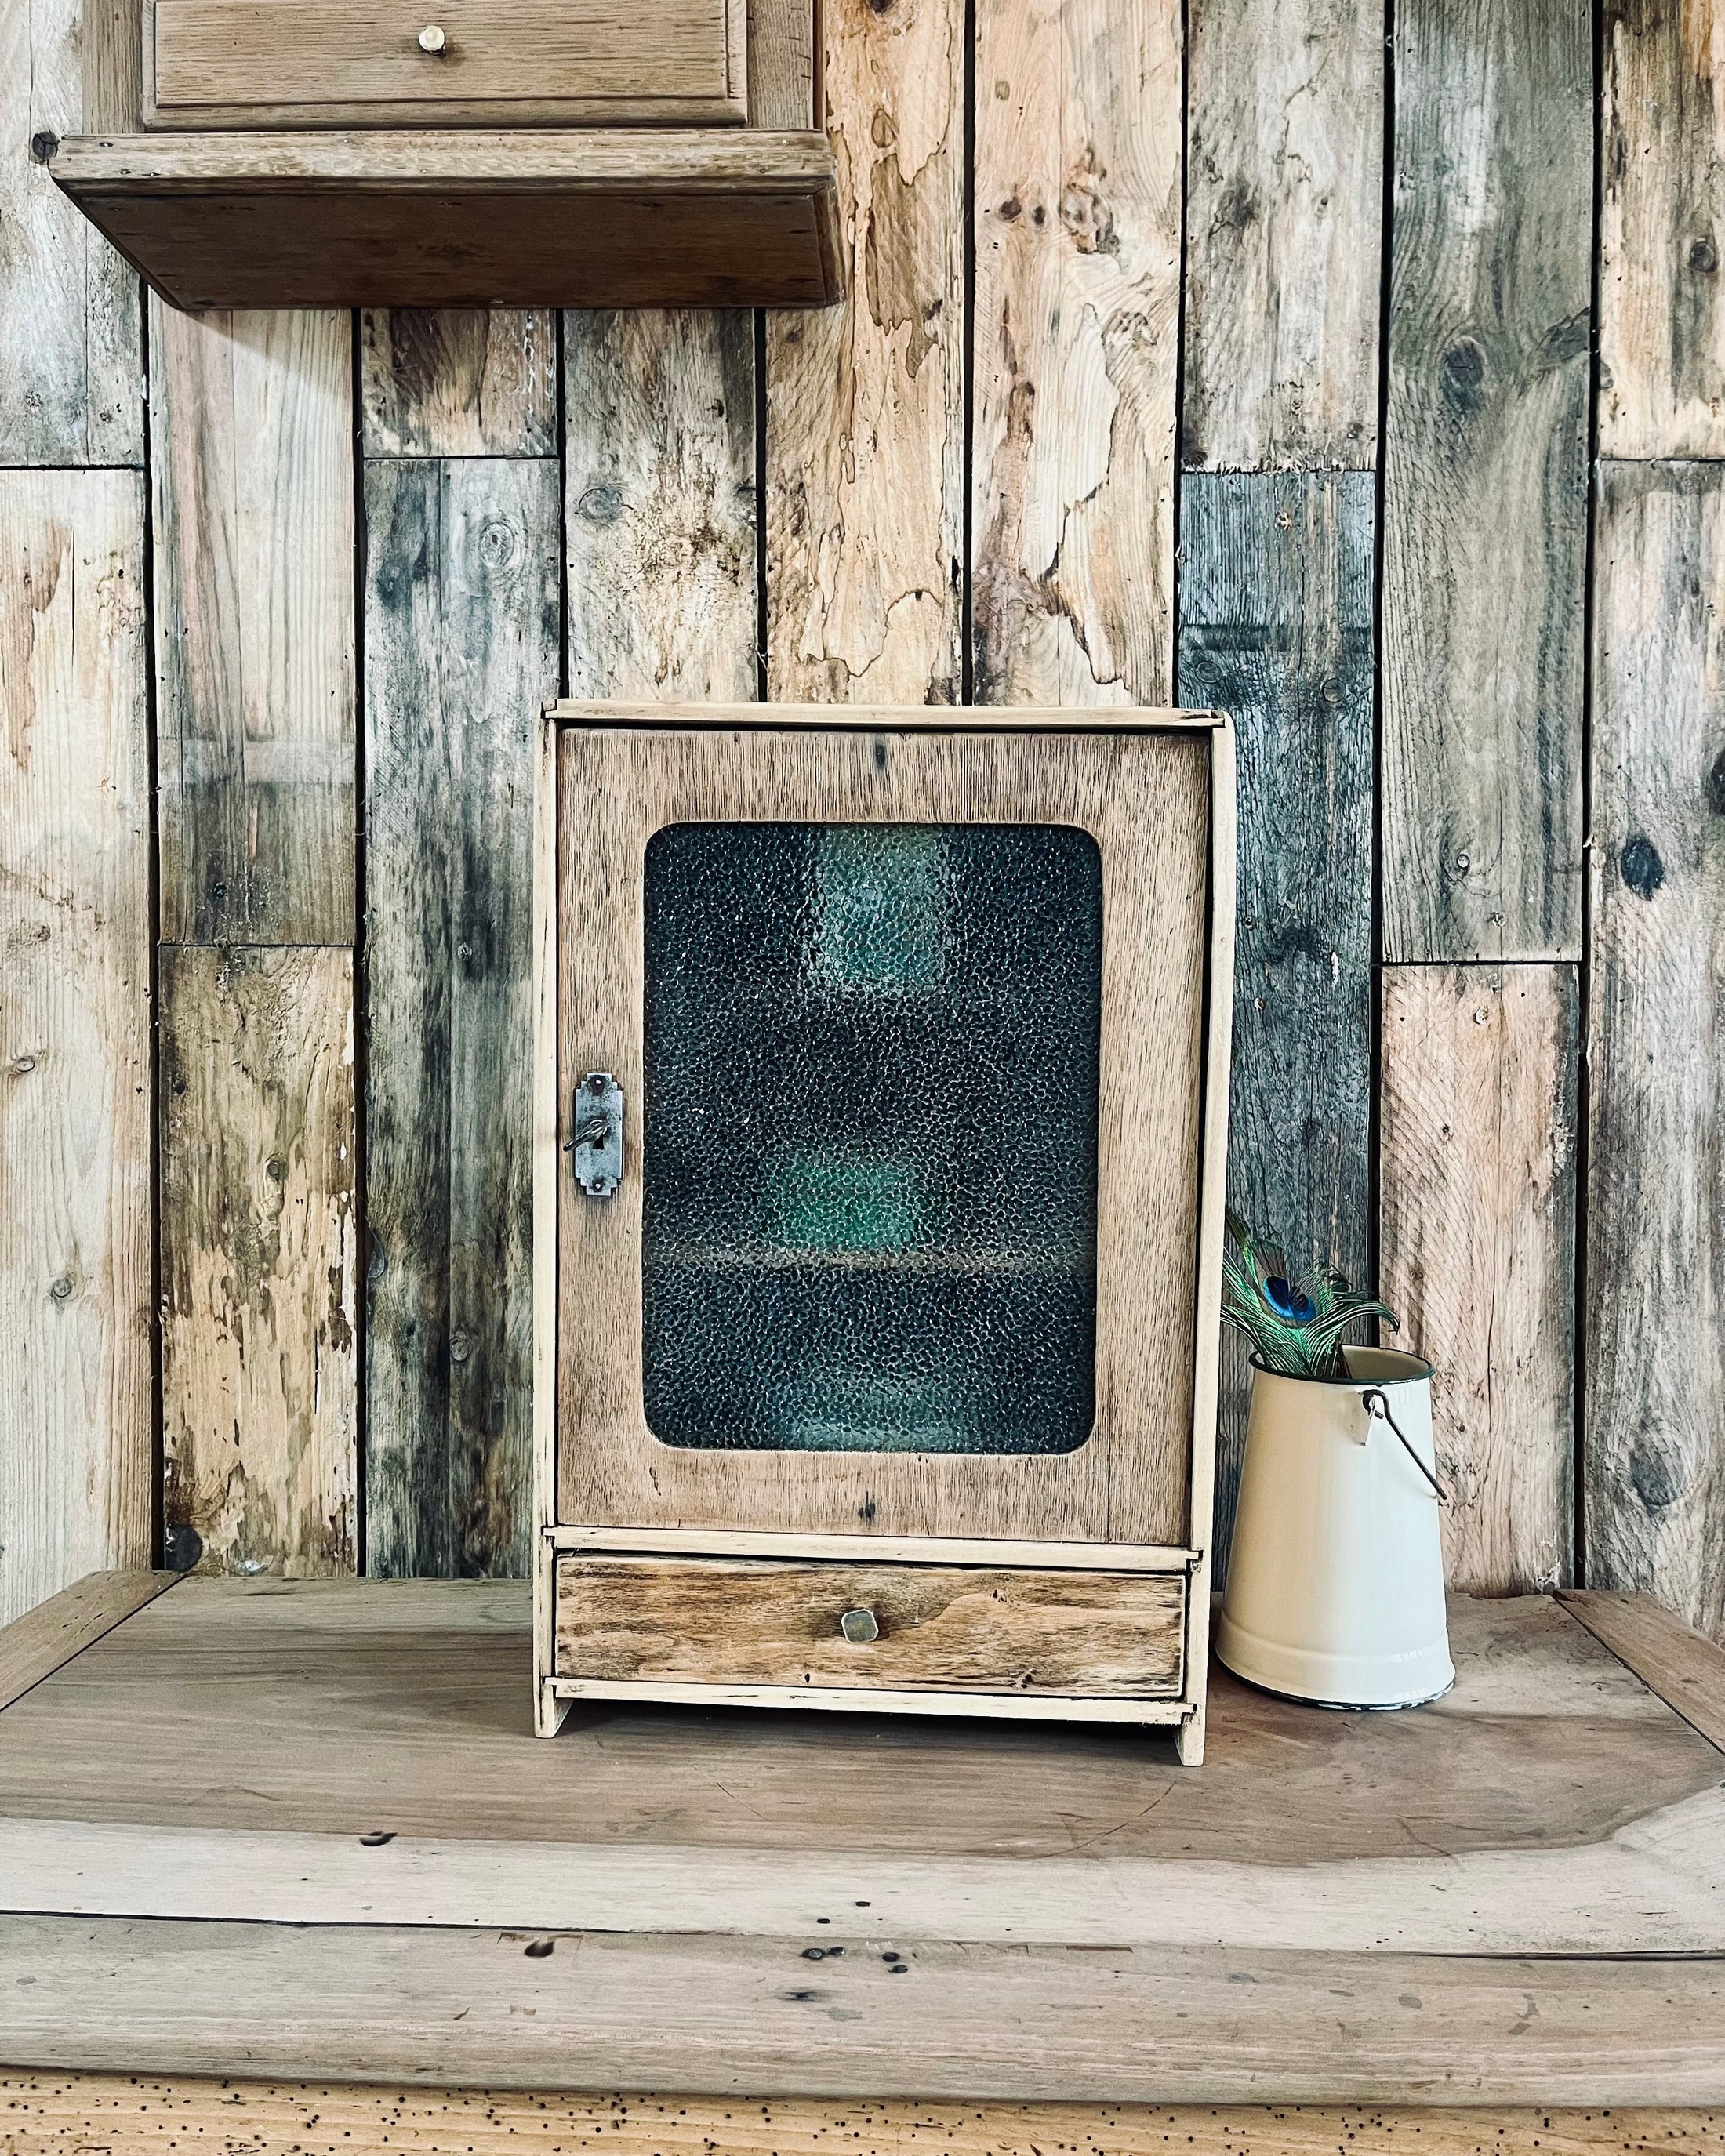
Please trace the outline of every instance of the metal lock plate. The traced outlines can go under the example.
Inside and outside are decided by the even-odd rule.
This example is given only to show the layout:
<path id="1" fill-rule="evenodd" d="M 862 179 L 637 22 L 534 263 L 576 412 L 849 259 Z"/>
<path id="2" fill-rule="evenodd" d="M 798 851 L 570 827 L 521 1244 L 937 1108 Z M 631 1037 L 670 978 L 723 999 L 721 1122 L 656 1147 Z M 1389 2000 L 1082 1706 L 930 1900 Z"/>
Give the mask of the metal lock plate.
<path id="1" fill-rule="evenodd" d="M 593 1071 L 584 1074 L 573 1098 L 572 1136 L 566 1148 L 572 1154 L 575 1177 L 584 1194 L 593 1199 L 608 1199 L 616 1190 L 622 1177 L 624 1156 L 624 1101 L 621 1088 L 610 1072 Z"/>

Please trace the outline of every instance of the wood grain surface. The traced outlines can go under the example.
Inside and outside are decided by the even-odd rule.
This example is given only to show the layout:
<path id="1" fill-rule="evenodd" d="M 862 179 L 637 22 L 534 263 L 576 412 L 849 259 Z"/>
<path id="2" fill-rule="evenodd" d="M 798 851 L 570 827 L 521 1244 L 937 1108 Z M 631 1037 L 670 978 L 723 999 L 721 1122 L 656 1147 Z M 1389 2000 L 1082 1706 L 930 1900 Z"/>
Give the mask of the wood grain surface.
<path id="1" fill-rule="evenodd" d="M 1594 661 L 1595 685 L 1589 894 L 1594 965 L 1589 1031 L 1585 1505 L 1586 1585 L 1648 1589 L 1707 1633 L 1725 1635 L 1725 1158 L 1718 1138 L 1725 1107 L 1725 1050 L 1719 985 L 1725 978 L 1725 747 L 1718 722 L 1725 580 L 1725 475 L 1717 465 L 1607 465 L 1601 468 Z"/>
<path id="2" fill-rule="evenodd" d="M 1174 0 L 983 0 L 977 12 L 973 162 L 975 276 L 971 425 L 973 695 L 978 703 L 1159 704 L 1171 700 L 1175 440 L 1179 319 L 1182 74 L 1180 12 Z"/>
<path id="3" fill-rule="evenodd" d="M 39 473 L 0 472 L 0 1620 L 10 1620 L 95 1568 L 149 1562 L 154 1503 L 151 1307 L 150 801 L 142 478 L 131 471 Z"/>
<path id="4" fill-rule="evenodd" d="M 558 631 L 558 470 L 553 460 L 469 459 L 367 465 L 366 724 L 367 1064 L 367 1570 L 453 1576 L 525 1571 L 528 1553 L 531 1426 L 530 948 L 533 765 L 540 706 L 557 686 Z"/>
<path id="5" fill-rule="evenodd" d="M 1171 2142 L 1198 2156 L 1334 2156 L 1337 2149 L 1388 2156 L 1414 2136 L 1427 2156 L 1713 2156 L 1725 2143 L 1725 2117 L 1711 2110 L 1623 2107 L 1587 2112 L 1539 2107 L 1432 2107 L 1065 2106 L 866 2101 L 850 2106 L 810 2100 L 557 2094 L 282 2082 L 173 2080 L 110 2075 L 0 2073 L 7 2156 L 151 2156 L 193 2138 L 222 2156 L 382 2156 L 408 2140 L 426 2156 L 513 2156 L 521 2139 L 550 2138 L 561 2150 L 616 2149 L 624 2156 L 816 2156 L 839 2137 L 861 2156 L 1033 2156 L 1050 2148 L 1098 2147 L 1115 2156 L 1163 2156 Z"/>
<path id="6" fill-rule="evenodd" d="M 781 1560 L 567 1555 L 558 1561 L 557 1673 L 568 1677 L 956 1690 L 1129 1697 L 1178 1694 L 1185 1582 L 1181 1575 L 868 1564 L 812 1565 Z M 840 1630 L 842 1615 L 865 1609 L 878 1628 L 873 1639 L 853 1643 Z"/>
<path id="7" fill-rule="evenodd" d="M 768 694 L 778 700 L 917 705 L 962 699 L 966 304 L 964 267 L 965 8 L 957 0 L 826 0 L 823 7 L 825 116 L 837 161 L 846 303 L 825 313 L 773 313 L 766 321 L 765 581 Z"/>
<path id="8" fill-rule="evenodd" d="M 1725 1753 L 1725 1649 L 1647 1596 L 1612 1590 L 1570 1590 L 1558 1594 L 1564 1608 L 1598 1637 L 1670 1706 L 1720 1750 Z"/>
<path id="9" fill-rule="evenodd" d="M 162 952 L 161 1119 L 164 1502 L 167 1556 L 172 1568 L 328 1574 L 357 1564 L 357 1227 L 352 952 L 343 949 L 222 950 L 184 945 Z"/>
<path id="10" fill-rule="evenodd" d="M 0 2004 L 0 2046 L 14 2066 L 160 2074 L 236 2073 L 527 2087 L 561 2084 L 572 2055 L 603 2084 L 762 2096 L 976 2097 L 1097 2102 L 1408 2101 L 1440 2093 L 1481 2102 L 1722 2104 L 1725 2093 L 1725 1960 L 1322 1954 L 1198 1948 L 1157 1953 L 912 1940 L 893 1954 L 822 1950 L 818 1970 L 798 1940 L 417 1927 L 320 1928 L 0 1916 L 0 1956 L 23 1977 Z"/>
<path id="11" fill-rule="evenodd" d="M 151 401 L 162 939 L 167 943 L 345 944 L 355 934 L 355 616 L 351 321 L 335 311 L 187 316 L 152 301 L 150 327 L 157 391 Z"/>
<path id="12" fill-rule="evenodd" d="M 602 1208 L 580 1202 L 566 1177 L 560 1229 L 558 1517 L 575 1522 L 1026 1537 L 1184 1545 L 1189 1522 L 1199 1093 L 1203 1070 L 1210 730 L 1117 735 L 813 733 L 569 729 L 560 746 L 560 1104 L 567 1104 L 585 1071 L 612 1070 L 629 1101 L 643 1096 L 643 860 L 649 835 L 668 823 L 714 820 L 1062 822 L 1093 831 L 1101 851 L 1103 906 L 1094 1435 L 1074 1452 L 1019 1456 L 708 1450 L 660 1444 L 646 1420 L 641 1353 L 643 1184 L 635 1173 Z M 568 1284 L 579 1281 L 588 1322 L 575 1323 Z M 595 948 L 619 955 L 603 970 L 588 963 Z M 1146 1277 L 1165 1283 L 1153 1300 L 1139 1292 Z"/>
<path id="13" fill-rule="evenodd" d="M 1591 21 L 1574 0 L 1406 0 L 1396 18 L 1393 263 L 1389 334 L 1383 604 L 1384 957 L 1389 962 L 1579 957 L 1581 897 L 1581 725 L 1590 268 L 1589 244 Z"/>
<path id="14" fill-rule="evenodd" d="M 100 67 L 107 50 L 95 29 L 101 0 L 14 0 L 0 21 L 0 465 L 39 466 L 141 465 L 144 459 L 143 362 L 139 286 L 136 275 L 54 186 L 48 165 L 62 138 L 114 123 L 104 112 Z"/>
<path id="15" fill-rule="evenodd" d="M 0 1709 L 6 1707 L 85 1648 L 110 1632 L 161 1593 L 178 1584 L 181 1575 L 159 1571 L 118 1568 L 90 1572 L 0 1627 Z"/>
<path id="16" fill-rule="evenodd" d="M 1349 0 L 1200 0 L 1189 10 L 1186 322 L 1182 460 L 1188 470 L 1371 469 L 1377 460 L 1384 54 L 1383 11 Z"/>
<path id="17" fill-rule="evenodd" d="M 549 456 L 557 454 L 557 321 L 549 311 L 366 311 L 360 318 L 360 375 L 364 452 L 367 457 Z"/>
<path id="18" fill-rule="evenodd" d="M 1282 1240 L 1296 1268 L 1322 1261 L 1363 1281 L 1368 1272 L 1371 1096 L 1370 1034 L 1373 819 L 1372 573 L 1373 482 L 1367 474 L 1317 476 L 1188 475 L 1182 485 L 1183 556 L 1178 695 L 1230 712 L 1237 733 L 1239 847 L 1228 1204 L 1273 1240 Z M 1217 1562 L 1224 1563 L 1244 1438 L 1248 1372 L 1243 1346 L 1230 1328 L 1223 1337 L 1223 1406 L 1219 1439 Z"/>
<path id="19" fill-rule="evenodd" d="M 1605 0 L 1602 34 L 1599 444 L 1602 455 L 1633 459 L 1725 456 L 1725 305 L 1720 293 L 1721 249 L 1725 245 L 1725 13 L 1717 0 Z"/>
<path id="20" fill-rule="evenodd" d="M 634 314 L 571 313 L 563 317 L 568 681 L 575 695 L 748 701 L 757 694 L 755 338 L 752 317 L 739 311 L 670 312 L 649 310 Z"/>
<path id="21" fill-rule="evenodd" d="M 1518 1594 L 1573 1578 L 1579 1002 L 1575 968 L 1567 966 L 1386 968 L 1383 981 L 1378 1285 L 1402 1324 L 1392 1340 L 1434 1363 L 1433 1415 L 1440 1472 L 1452 1501 L 1441 1514 L 1446 1579 L 1471 1593 Z"/>

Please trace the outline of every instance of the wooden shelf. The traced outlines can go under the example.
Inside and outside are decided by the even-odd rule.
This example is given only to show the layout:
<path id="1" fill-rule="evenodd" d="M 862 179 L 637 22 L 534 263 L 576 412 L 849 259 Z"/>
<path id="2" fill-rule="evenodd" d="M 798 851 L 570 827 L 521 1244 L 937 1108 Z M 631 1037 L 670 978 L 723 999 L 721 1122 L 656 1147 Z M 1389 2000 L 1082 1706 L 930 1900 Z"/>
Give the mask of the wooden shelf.
<path id="1" fill-rule="evenodd" d="M 68 138 L 51 162 L 54 180 L 166 300 L 185 310 L 331 306 L 822 306 L 839 300 L 844 287 L 834 160 L 823 134 L 758 129 L 612 130 L 413 131 L 219 134 L 148 133 Z"/>

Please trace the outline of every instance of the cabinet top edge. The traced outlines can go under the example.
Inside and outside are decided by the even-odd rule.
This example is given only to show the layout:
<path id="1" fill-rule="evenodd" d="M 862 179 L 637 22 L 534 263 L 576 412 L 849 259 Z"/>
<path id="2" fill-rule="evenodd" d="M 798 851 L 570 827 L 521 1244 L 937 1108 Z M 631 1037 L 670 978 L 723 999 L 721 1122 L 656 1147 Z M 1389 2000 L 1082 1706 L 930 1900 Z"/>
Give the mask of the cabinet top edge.
<path id="1" fill-rule="evenodd" d="M 603 700 L 561 699 L 543 706 L 546 722 L 554 727 L 608 727 L 670 730 L 999 732 L 1068 731 L 1095 733 L 1217 731 L 1229 727 L 1228 716 L 1214 710 L 1126 706 L 896 706 L 773 703 L 701 704 Z"/>

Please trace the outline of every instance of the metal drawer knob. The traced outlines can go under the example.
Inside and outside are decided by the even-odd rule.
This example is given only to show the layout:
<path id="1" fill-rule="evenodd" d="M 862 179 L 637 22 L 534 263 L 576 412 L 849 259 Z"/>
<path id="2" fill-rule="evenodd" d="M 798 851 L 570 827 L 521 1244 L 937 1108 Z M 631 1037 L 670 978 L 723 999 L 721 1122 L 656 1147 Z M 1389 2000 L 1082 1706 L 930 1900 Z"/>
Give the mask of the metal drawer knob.
<path id="1" fill-rule="evenodd" d="M 840 1619 L 840 1630 L 845 1640 L 851 1644 L 868 1644 L 879 1639 L 879 1626 L 874 1613 L 865 1607 L 845 1611 Z"/>
<path id="2" fill-rule="evenodd" d="M 439 54 L 444 52 L 446 42 L 444 30 L 435 23 L 424 26 L 418 33 L 418 43 L 421 49 L 429 54 Z"/>

